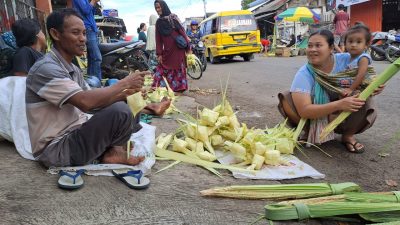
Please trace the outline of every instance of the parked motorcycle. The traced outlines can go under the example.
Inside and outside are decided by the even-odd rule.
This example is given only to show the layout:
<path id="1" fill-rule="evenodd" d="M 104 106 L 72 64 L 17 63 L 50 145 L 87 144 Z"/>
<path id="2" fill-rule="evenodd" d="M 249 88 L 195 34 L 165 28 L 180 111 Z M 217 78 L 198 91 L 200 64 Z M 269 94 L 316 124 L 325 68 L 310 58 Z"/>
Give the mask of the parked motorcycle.
<path id="1" fill-rule="evenodd" d="M 288 40 L 284 38 L 278 38 L 277 37 L 276 42 L 277 45 L 286 46 L 290 43 L 290 40 Z"/>
<path id="2" fill-rule="evenodd" d="M 191 38 L 191 47 L 193 54 L 195 54 L 200 61 L 202 65 L 202 71 L 205 71 L 207 66 L 207 60 L 205 54 L 205 48 L 204 43 L 200 40 L 195 39 L 197 38 Z"/>
<path id="3" fill-rule="evenodd" d="M 104 78 L 111 78 L 122 79 L 128 75 L 129 75 L 129 71 L 144 71 L 149 69 L 148 60 L 143 50 L 145 43 L 142 41 L 133 41 L 129 42 L 105 43 L 99 44 L 99 48 L 102 55 L 102 60 L 101 67 L 102 73 Z"/>
<path id="4" fill-rule="evenodd" d="M 387 37 L 388 42 L 389 44 L 385 51 L 385 55 L 388 60 L 392 63 L 397 60 L 400 56 L 400 34 L 389 34 Z"/>
<path id="5" fill-rule="evenodd" d="M 387 32 L 375 32 L 373 33 L 372 34 L 372 39 L 370 47 L 370 52 L 371 58 L 375 61 L 382 61 L 386 59 L 385 53 L 388 46 L 387 41 L 387 36 L 390 34 Z"/>

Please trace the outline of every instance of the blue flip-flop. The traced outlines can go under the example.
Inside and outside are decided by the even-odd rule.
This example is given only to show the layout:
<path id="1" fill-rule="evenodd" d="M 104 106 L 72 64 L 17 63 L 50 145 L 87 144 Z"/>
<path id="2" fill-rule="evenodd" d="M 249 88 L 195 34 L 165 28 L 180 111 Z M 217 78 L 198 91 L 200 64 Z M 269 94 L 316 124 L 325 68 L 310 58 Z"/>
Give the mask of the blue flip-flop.
<path id="1" fill-rule="evenodd" d="M 84 169 L 80 169 L 75 172 L 69 172 L 61 170 L 59 173 L 60 175 L 58 182 L 58 187 L 63 188 L 61 189 L 73 190 L 81 188 L 83 186 L 84 182 L 81 176 L 85 171 Z"/>
<path id="2" fill-rule="evenodd" d="M 143 176 L 143 172 L 140 170 L 112 170 L 113 175 L 124 183 L 130 188 L 139 190 L 148 188 L 150 184 L 150 180 L 146 177 Z"/>

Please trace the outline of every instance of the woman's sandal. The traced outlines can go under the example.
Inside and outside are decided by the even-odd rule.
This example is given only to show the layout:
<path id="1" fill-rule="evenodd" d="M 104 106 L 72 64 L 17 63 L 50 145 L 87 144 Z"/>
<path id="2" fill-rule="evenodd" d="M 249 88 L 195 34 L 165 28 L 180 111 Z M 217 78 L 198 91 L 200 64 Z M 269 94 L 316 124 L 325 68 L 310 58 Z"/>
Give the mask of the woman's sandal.
<path id="1" fill-rule="evenodd" d="M 355 142 L 354 144 L 350 142 L 342 142 L 342 143 L 346 148 L 348 152 L 358 154 L 363 153 L 365 150 L 365 146 L 363 146 L 359 148 L 355 147 L 358 145 L 356 144 L 360 144 L 359 142 Z"/>

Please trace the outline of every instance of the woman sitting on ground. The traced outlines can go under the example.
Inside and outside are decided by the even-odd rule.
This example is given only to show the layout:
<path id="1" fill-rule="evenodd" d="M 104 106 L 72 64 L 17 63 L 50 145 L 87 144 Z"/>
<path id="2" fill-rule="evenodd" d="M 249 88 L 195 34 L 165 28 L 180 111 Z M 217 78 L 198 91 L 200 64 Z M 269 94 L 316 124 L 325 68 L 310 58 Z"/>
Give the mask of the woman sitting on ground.
<path id="1" fill-rule="evenodd" d="M 355 139 L 354 135 L 363 132 L 372 126 L 375 120 L 377 115 L 373 101 L 373 96 L 365 101 L 358 99 L 357 96 L 341 97 L 339 93 L 336 93 L 326 90 L 320 82 L 315 80 L 316 71 L 321 71 L 332 76 L 345 70 L 348 62 L 349 57 L 345 53 L 341 54 L 333 54 L 334 46 L 334 36 L 329 30 L 322 30 L 311 34 L 306 51 L 308 59 L 308 63 L 299 69 L 294 78 L 289 92 L 281 93 L 278 95 L 280 103 L 278 107 L 283 116 L 288 117 L 289 121 L 292 125 L 296 125 L 302 117 L 311 121 L 308 125 L 305 139 L 310 143 L 319 144 L 334 139 L 333 133 L 323 140 L 319 140 L 319 135 L 328 122 L 333 120 L 337 114 L 343 111 L 352 112 L 352 114 L 341 124 L 335 129 L 335 132 L 342 135 L 341 141 L 349 152 L 354 153 L 362 153 L 365 147 Z M 375 91 L 374 95 L 378 94 L 383 90 L 384 86 L 382 86 Z M 321 99 L 327 100 L 325 103 Z"/>
<path id="2" fill-rule="evenodd" d="M 44 55 L 43 53 L 47 47 L 46 39 L 44 33 L 41 31 L 39 23 L 32 19 L 27 18 L 18 20 L 13 24 L 12 28 L 12 32 L 16 39 L 18 49 L 13 58 L 13 69 L 12 71 L 15 76 L 26 76 L 33 65 L 36 61 Z"/>

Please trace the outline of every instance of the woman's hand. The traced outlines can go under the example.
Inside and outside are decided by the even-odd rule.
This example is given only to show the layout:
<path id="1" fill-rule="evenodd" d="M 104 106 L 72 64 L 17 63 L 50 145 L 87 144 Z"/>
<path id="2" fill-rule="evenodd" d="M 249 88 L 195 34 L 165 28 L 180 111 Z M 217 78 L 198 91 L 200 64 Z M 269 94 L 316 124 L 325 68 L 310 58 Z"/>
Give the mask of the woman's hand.
<path id="1" fill-rule="evenodd" d="M 162 63 L 162 56 L 160 55 L 161 56 L 157 56 L 158 61 L 161 65 Z"/>
<path id="2" fill-rule="evenodd" d="M 358 95 L 357 95 L 355 96 L 346 97 L 342 99 L 337 101 L 339 110 L 343 111 L 352 112 L 356 112 L 365 105 L 365 100 L 362 100 L 358 98 Z"/>
<path id="3" fill-rule="evenodd" d="M 385 87 L 385 85 L 381 85 L 376 89 L 375 89 L 372 95 L 373 96 L 380 94 L 384 89 Z"/>
<path id="4" fill-rule="evenodd" d="M 351 95 L 353 91 L 353 90 L 349 88 L 346 88 L 342 90 L 340 94 L 341 94 L 342 97 L 346 97 L 351 96 Z"/>

